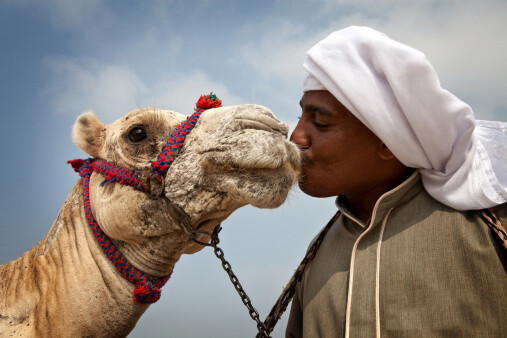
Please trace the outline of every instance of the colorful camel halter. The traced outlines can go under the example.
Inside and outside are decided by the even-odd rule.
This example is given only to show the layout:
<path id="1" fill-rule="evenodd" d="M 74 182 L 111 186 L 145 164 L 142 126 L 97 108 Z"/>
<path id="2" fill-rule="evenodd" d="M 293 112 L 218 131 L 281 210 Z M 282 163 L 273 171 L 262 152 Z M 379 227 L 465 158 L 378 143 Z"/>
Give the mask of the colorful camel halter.
<path id="1" fill-rule="evenodd" d="M 79 159 L 67 161 L 82 178 L 83 182 L 84 208 L 86 217 L 93 234 L 106 255 L 123 277 L 136 286 L 133 293 L 133 298 L 136 303 L 140 304 L 155 303 L 160 297 L 162 288 L 169 279 L 172 273 L 162 277 L 155 278 L 147 276 L 132 265 L 117 248 L 96 222 L 91 210 L 89 192 L 89 181 L 93 171 L 97 171 L 105 177 L 105 181 L 101 185 L 110 182 L 115 182 L 129 185 L 140 191 L 146 191 L 141 179 L 142 172 L 128 170 L 102 159 L 89 158 L 85 160 Z M 173 132 L 156 160 L 150 163 L 156 179 L 162 181 L 182 146 L 187 135 L 196 124 L 202 112 L 212 108 L 221 107 L 221 101 L 213 93 L 199 97 L 193 114 L 180 124 Z"/>

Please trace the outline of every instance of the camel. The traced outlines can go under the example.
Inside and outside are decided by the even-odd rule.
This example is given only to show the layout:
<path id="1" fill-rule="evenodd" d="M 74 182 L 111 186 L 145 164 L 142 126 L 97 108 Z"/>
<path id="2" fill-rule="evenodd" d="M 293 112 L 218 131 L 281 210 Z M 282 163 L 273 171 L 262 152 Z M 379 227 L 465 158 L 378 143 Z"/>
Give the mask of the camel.
<path id="1" fill-rule="evenodd" d="M 104 176 L 94 171 L 89 178 L 89 200 L 95 220 L 130 264 L 153 280 L 170 274 L 182 254 L 193 254 L 205 247 L 191 238 L 208 243 L 211 231 L 235 210 L 247 204 L 262 208 L 275 208 L 283 203 L 300 173 L 300 158 L 298 148 L 287 140 L 288 126 L 276 119 L 270 109 L 257 105 L 249 104 L 209 109 L 203 112 L 194 128 L 188 135 L 164 179 L 158 181 L 152 177 L 144 181 L 147 191 L 141 191 L 126 185 L 111 182 L 104 184 Z M 149 305 L 134 302 L 136 285 L 123 278 L 108 258 L 93 235 L 85 215 L 83 191 L 83 179 L 79 179 L 70 192 L 47 235 L 33 248 L 18 259 L 0 267 L 0 336 L 26 336 L 49 337 L 71 336 L 108 337 L 127 336 Z M 150 162 L 155 160 L 172 132 L 187 117 L 174 111 L 152 108 L 145 108 L 132 111 L 109 125 L 104 125 L 92 111 L 79 116 L 73 127 L 73 141 L 91 157 L 105 160 L 127 169 L 143 172 L 150 172 Z M 165 287 L 170 287 L 170 279 Z"/>

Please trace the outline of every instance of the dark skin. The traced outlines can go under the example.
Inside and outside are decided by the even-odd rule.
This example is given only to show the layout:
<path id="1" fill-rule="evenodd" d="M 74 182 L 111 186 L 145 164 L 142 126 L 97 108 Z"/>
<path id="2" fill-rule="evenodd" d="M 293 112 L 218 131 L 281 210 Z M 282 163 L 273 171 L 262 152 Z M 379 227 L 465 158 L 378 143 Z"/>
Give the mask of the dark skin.
<path id="1" fill-rule="evenodd" d="M 380 139 L 363 124 L 330 93 L 324 90 L 305 92 L 301 100 L 302 114 L 297 125 L 290 138 L 295 143 L 301 147 L 303 162 L 303 177 L 299 183 L 301 190 L 310 196 L 319 197 L 327 197 L 345 195 L 349 198 L 351 211 L 365 223 L 371 217 L 375 203 L 383 194 L 397 186 L 411 174 L 414 170 L 403 165 L 391 152 Z"/>

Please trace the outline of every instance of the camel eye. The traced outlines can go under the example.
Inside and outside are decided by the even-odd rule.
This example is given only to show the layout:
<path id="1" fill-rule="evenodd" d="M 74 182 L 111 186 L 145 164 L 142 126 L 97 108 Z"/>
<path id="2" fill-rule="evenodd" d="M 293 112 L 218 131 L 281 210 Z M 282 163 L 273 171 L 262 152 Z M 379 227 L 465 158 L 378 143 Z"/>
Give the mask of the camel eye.
<path id="1" fill-rule="evenodd" d="M 133 142 L 139 142 L 145 139 L 146 139 L 147 135 L 145 131 L 142 127 L 136 127 L 132 129 L 129 134 L 129 139 Z"/>

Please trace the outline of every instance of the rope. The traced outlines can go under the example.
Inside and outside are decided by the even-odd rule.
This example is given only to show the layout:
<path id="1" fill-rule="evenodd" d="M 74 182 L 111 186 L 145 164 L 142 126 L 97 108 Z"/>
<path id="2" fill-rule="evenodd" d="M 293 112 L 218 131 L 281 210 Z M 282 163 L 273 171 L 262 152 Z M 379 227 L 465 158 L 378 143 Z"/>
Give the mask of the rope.
<path id="1" fill-rule="evenodd" d="M 211 93 L 209 95 L 201 96 L 197 102 L 193 114 L 184 121 L 175 129 L 155 161 L 151 163 L 152 168 L 158 179 L 161 180 L 166 174 L 175 157 L 183 145 L 184 142 L 187 135 L 193 128 L 197 122 L 201 114 L 207 109 L 221 107 L 222 102 L 217 98 L 215 94 Z"/>
<path id="2" fill-rule="evenodd" d="M 109 178 L 109 180 L 120 182 L 124 176 L 120 168 L 111 163 L 102 164 L 103 160 L 89 159 L 82 162 L 78 160 L 68 161 L 80 175 L 83 179 L 84 210 L 88 223 L 93 234 L 99 245 L 121 275 L 130 282 L 136 285 L 133 294 L 134 301 L 139 304 L 154 303 L 160 298 L 161 292 L 160 288 L 168 281 L 173 271 L 165 276 L 156 278 L 154 282 L 142 272 L 135 268 L 116 247 L 107 235 L 105 234 L 96 221 L 91 211 L 89 191 L 89 182 L 92 172 L 98 167 L 107 170 L 108 174 L 112 170 L 119 173 L 119 178 L 113 177 Z M 78 169 L 74 166 L 82 163 Z"/>
<path id="3" fill-rule="evenodd" d="M 104 176 L 105 180 L 101 184 L 102 187 L 107 183 L 111 183 L 115 182 L 124 184 L 129 185 L 140 191 L 146 191 L 145 187 L 141 184 L 139 179 L 142 173 L 137 171 L 132 171 L 118 166 L 113 163 L 106 161 L 102 159 L 88 159 L 88 160 L 77 159 L 68 161 L 67 163 L 71 164 L 76 172 L 79 172 L 80 169 L 84 164 L 87 161 L 87 165 L 91 167 L 92 171 L 96 171 L 100 173 Z"/>
<path id="4" fill-rule="evenodd" d="M 143 173 L 126 169 L 104 160 L 91 158 L 86 160 L 78 159 L 67 161 L 83 179 L 83 191 L 85 215 L 94 236 L 106 255 L 123 277 L 136 286 L 133 293 L 133 300 L 139 304 L 150 304 L 156 302 L 161 297 L 161 289 L 170 278 L 172 271 L 166 276 L 155 278 L 147 276 L 131 264 L 117 248 L 96 222 L 91 210 L 89 194 L 89 182 L 92 172 L 95 171 L 103 175 L 105 179 L 100 185 L 116 182 L 129 185 L 140 191 L 146 191 L 146 187 L 141 184 L 140 179 Z M 192 114 L 176 128 L 168 140 L 157 160 L 152 162 L 152 167 L 157 179 L 162 180 L 166 174 L 175 157 L 183 145 L 185 138 L 196 124 L 199 117 L 206 109 L 221 107 L 221 101 L 212 93 L 200 97 Z"/>

